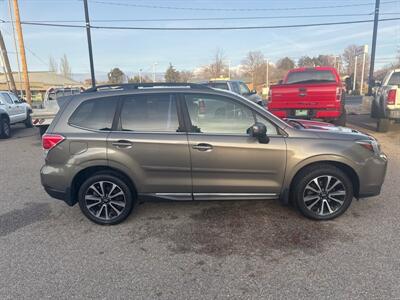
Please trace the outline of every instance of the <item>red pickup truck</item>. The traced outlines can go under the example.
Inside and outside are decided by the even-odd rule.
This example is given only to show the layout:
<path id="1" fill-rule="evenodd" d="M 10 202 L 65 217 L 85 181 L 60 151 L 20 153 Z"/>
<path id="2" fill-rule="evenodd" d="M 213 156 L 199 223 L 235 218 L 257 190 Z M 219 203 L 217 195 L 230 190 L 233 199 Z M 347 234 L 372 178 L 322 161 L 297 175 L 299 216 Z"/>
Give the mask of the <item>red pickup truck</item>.
<path id="1" fill-rule="evenodd" d="M 268 110 L 280 118 L 321 119 L 325 121 L 332 122 L 336 125 L 345 126 L 346 120 L 346 112 L 344 106 L 344 89 L 338 73 L 336 69 L 332 67 L 318 67 L 308 68 L 304 67 L 290 70 L 283 80 L 281 84 L 271 86 L 269 93 Z"/>

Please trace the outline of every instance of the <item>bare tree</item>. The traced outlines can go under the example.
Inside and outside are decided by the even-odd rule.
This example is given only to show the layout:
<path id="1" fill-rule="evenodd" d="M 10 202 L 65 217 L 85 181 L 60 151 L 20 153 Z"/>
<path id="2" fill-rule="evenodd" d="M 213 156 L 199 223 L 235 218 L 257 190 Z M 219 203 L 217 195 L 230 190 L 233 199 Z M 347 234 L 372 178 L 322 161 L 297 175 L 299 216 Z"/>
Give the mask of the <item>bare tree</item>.
<path id="1" fill-rule="evenodd" d="M 180 71 L 179 74 L 180 76 L 179 77 L 181 82 L 185 82 L 186 83 L 191 81 L 193 77 L 193 73 L 192 71 L 182 70 L 184 71 Z"/>
<path id="2" fill-rule="evenodd" d="M 226 63 L 225 62 L 225 57 L 224 52 L 222 49 L 218 48 L 215 53 L 213 57 L 212 63 L 203 67 L 203 75 L 206 79 L 208 77 L 215 78 L 228 75 L 227 72 L 228 67 Z"/>
<path id="3" fill-rule="evenodd" d="M 58 71 L 58 65 L 57 63 L 51 55 L 49 58 L 49 72 L 57 73 Z"/>
<path id="4" fill-rule="evenodd" d="M 253 85 L 265 82 L 266 66 L 266 61 L 262 52 L 258 51 L 250 51 L 242 62 L 244 69 L 247 74 L 251 76 Z"/>
<path id="5" fill-rule="evenodd" d="M 62 58 L 60 60 L 60 72 L 63 76 L 67 78 L 71 78 L 72 74 L 72 71 L 68 60 L 66 54 L 64 54 Z"/>

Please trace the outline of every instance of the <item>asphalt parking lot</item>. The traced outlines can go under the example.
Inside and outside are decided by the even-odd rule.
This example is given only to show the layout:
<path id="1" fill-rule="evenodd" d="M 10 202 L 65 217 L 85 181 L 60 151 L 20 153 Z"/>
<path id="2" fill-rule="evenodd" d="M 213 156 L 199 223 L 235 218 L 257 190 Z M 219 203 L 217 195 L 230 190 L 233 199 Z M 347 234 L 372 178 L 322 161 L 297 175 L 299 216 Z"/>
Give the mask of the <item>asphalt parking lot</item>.
<path id="1" fill-rule="evenodd" d="M 389 157 L 388 172 L 381 196 L 353 202 L 349 210 L 340 218 L 327 222 L 316 222 L 305 219 L 290 207 L 282 207 L 277 201 L 203 202 L 151 202 L 140 205 L 127 221 L 118 226 L 106 227 L 93 224 L 84 217 L 77 206 L 72 208 L 47 196 L 40 184 L 39 171 L 44 159 L 36 130 L 18 126 L 13 129 L 13 139 L 0 141 L 0 271 L 0 299 L 86 298 L 119 299 L 125 298 L 146 299 L 269 299 L 329 298 L 342 299 L 400 299 L 400 223 L 398 215 L 400 208 L 400 126 L 394 126 L 391 132 L 384 134 L 372 133 L 373 123 L 366 115 L 349 116 L 350 126 L 369 132 L 378 138 Z"/>

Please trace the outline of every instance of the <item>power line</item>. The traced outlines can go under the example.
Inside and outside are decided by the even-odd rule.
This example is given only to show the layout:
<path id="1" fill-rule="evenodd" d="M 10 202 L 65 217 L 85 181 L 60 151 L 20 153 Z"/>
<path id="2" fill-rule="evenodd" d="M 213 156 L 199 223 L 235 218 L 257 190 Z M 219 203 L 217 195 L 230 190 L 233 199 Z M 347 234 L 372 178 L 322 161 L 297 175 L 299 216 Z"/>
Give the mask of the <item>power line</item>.
<path id="1" fill-rule="evenodd" d="M 373 15 L 373 12 L 369 13 L 343 14 L 310 15 L 300 15 L 278 16 L 270 16 L 248 17 L 220 17 L 198 18 L 169 18 L 147 19 L 97 19 L 91 20 L 91 23 L 122 22 L 148 22 L 171 21 L 193 21 L 232 20 L 249 20 L 272 19 L 280 19 L 303 18 L 314 18 L 337 17 L 342 17 L 365 16 L 369 16 Z M 81 23 L 85 21 L 81 20 L 25 20 L 25 22 L 44 23 Z M 381 13 L 381 15 L 400 15 L 400 12 L 392 12 L 390 13 Z M 8 20 L 4 22 L 9 22 Z"/>
<path id="2" fill-rule="evenodd" d="M 276 11 L 299 10 L 327 9 L 332 8 L 338 8 L 355 7 L 370 6 L 374 4 L 370 2 L 366 3 L 349 4 L 335 5 L 319 6 L 301 7 L 291 7 L 269 8 L 211 8 L 189 7 L 163 6 L 158 5 L 142 4 L 138 4 L 119 2 L 115 2 L 95 0 L 91 0 L 90 2 L 99 4 L 117 6 L 129 7 L 146 8 L 157 9 L 180 10 L 203 11 Z M 398 0 L 394 0 L 392 1 L 386 1 L 380 3 L 385 4 L 398 3 Z"/>
<path id="3" fill-rule="evenodd" d="M 90 25 L 91 28 L 96 29 L 123 30 L 137 30 L 170 31 L 199 31 L 222 30 L 244 30 L 267 29 L 292 28 L 309 27 L 325 26 L 354 24 L 369 23 L 373 22 L 375 20 L 358 20 L 354 21 L 331 22 L 323 23 L 296 24 L 290 25 L 276 25 L 254 26 L 211 27 L 144 27 L 122 26 L 96 26 Z M 25 22 L 20 22 L 25 25 L 40 26 L 56 27 L 75 28 L 87 28 L 83 25 L 63 24 L 50 23 L 30 22 L 23 21 Z M 378 20 L 382 22 L 400 20 L 400 18 L 386 18 Z M 0 22 L 7 22 L 0 19 Z"/>

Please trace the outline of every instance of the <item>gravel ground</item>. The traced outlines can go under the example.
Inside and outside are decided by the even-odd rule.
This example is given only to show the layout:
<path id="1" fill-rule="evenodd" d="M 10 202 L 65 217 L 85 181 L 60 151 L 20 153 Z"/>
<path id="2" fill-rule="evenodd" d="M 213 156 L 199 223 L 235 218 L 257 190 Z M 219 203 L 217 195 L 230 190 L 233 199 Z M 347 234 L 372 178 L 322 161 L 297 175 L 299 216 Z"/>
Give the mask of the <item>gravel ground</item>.
<path id="1" fill-rule="evenodd" d="M 379 140 L 390 159 L 387 177 L 380 196 L 353 202 L 347 213 L 334 221 L 316 222 L 305 219 L 291 208 L 283 207 L 276 201 L 204 202 L 150 202 L 140 205 L 127 221 L 118 226 L 104 227 L 93 224 L 84 217 L 77 206 L 72 208 L 47 196 L 40 185 L 39 170 L 43 162 L 43 156 L 36 131 L 19 126 L 13 130 L 14 138 L 0 141 L 0 271 L 0 299 L 34 299 L 53 298 L 80 299 L 84 298 L 113 299 L 133 298 L 138 299 L 301 299 L 305 298 L 364 299 L 400 299 L 400 293 L 400 222 L 398 217 L 400 196 L 400 127 L 386 134 L 373 133 Z M 367 130 L 373 126 L 366 116 L 350 116 L 350 122 Z"/>

